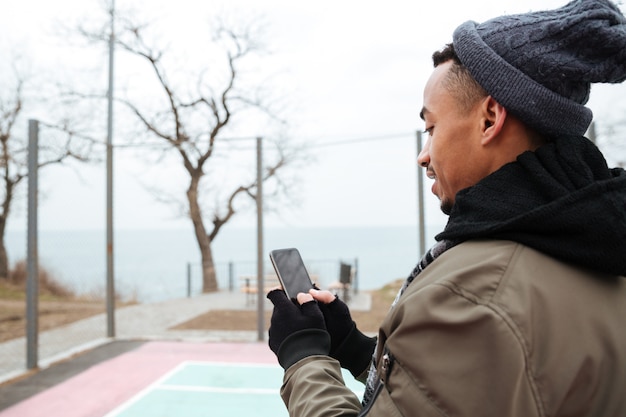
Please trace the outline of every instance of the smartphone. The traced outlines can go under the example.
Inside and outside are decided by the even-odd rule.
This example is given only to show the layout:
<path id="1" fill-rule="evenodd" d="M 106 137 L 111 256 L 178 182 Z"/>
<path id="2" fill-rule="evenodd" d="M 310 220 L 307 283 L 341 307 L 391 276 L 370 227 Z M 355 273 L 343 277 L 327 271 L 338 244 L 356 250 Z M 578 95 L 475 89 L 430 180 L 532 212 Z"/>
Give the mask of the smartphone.
<path id="1" fill-rule="evenodd" d="M 271 251 L 269 256 L 281 284 L 285 292 L 289 298 L 295 298 L 299 292 L 308 293 L 309 289 L 314 288 L 308 273 L 298 250 L 294 248 L 280 249 Z"/>

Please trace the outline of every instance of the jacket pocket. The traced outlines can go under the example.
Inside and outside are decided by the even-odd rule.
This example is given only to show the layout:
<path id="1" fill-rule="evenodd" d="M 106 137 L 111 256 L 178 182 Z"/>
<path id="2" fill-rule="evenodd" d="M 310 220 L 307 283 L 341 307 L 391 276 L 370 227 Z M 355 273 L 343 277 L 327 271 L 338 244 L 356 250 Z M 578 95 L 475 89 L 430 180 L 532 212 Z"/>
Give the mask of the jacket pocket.
<path id="1" fill-rule="evenodd" d="M 425 388 L 419 385 L 418 381 L 414 380 L 399 362 L 395 361 L 393 367 L 390 372 L 383 390 L 387 395 L 397 413 L 396 415 L 428 417 L 439 417 L 448 415 L 430 398 Z"/>

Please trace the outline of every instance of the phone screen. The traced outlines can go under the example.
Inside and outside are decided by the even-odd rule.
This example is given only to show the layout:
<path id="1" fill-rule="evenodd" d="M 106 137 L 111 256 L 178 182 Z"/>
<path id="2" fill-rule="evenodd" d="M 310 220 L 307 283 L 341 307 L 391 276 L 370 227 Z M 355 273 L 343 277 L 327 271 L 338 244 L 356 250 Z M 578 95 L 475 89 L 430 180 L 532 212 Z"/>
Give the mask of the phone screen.
<path id="1" fill-rule="evenodd" d="M 270 258 L 285 292 L 289 298 L 295 298 L 299 292 L 307 293 L 313 286 L 307 271 L 298 250 L 294 248 L 288 249 L 281 249 L 270 251 Z"/>

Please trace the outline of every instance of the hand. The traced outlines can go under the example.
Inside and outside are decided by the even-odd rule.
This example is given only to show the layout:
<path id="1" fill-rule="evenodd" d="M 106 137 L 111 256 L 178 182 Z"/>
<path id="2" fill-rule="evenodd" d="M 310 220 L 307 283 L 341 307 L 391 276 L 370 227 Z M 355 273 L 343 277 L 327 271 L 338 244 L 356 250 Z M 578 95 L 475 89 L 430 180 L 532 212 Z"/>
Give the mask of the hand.
<path id="1" fill-rule="evenodd" d="M 331 347 L 330 354 L 332 357 L 337 349 L 343 342 L 356 325 L 351 316 L 348 306 L 335 295 L 329 291 L 321 291 L 313 288 L 309 293 L 311 297 L 319 302 L 319 307 L 323 314 L 327 330 L 331 338 Z"/>
<path id="2" fill-rule="evenodd" d="M 314 355 L 328 355 L 330 348 L 330 336 L 326 330 L 323 314 L 311 295 L 301 293 L 297 295 L 298 305 L 288 298 L 283 290 L 277 289 L 269 292 L 267 297 L 274 305 L 269 332 L 269 347 L 277 356 L 279 362 L 285 370 L 303 358 Z"/>
<path id="3" fill-rule="evenodd" d="M 343 368 L 347 369 L 356 377 L 366 370 L 367 370 L 376 346 L 376 338 L 372 338 L 368 337 L 358 330 L 351 316 L 348 306 L 336 296 L 328 291 L 320 291 L 316 289 L 308 291 L 312 298 L 318 301 L 319 307 L 323 314 L 327 330 L 331 338 L 331 343 L 330 356 L 338 360 Z"/>

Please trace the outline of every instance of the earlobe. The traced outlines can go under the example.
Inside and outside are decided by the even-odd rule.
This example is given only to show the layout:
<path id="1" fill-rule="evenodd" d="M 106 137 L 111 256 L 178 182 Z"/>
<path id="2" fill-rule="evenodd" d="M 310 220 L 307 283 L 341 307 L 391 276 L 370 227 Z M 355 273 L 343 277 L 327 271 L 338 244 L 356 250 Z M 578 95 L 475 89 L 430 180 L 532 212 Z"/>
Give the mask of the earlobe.
<path id="1" fill-rule="evenodd" d="M 492 97 L 488 96 L 484 101 L 482 105 L 483 121 L 483 129 L 482 134 L 483 134 L 481 142 L 485 145 L 497 138 L 502 130 L 507 114 L 506 109 Z"/>

